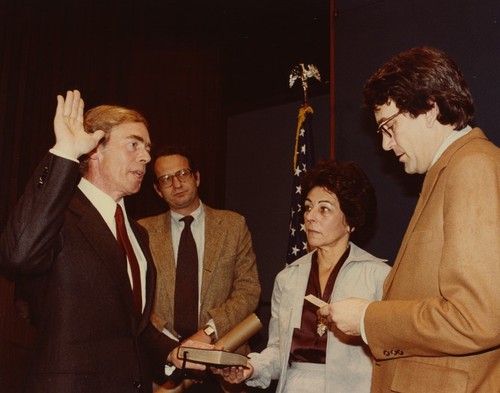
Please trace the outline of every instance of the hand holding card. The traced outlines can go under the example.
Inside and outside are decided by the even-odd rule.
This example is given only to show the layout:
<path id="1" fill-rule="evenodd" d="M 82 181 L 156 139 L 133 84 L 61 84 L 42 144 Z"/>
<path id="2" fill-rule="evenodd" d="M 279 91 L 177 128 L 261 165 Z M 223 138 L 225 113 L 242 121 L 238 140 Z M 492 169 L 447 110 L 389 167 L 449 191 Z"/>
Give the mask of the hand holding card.
<path id="1" fill-rule="evenodd" d="M 328 329 L 328 325 L 327 318 L 326 316 L 322 316 L 318 314 L 317 329 L 317 333 L 319 336 L 323 336 L 326 332 Z M 305 300 L 309 301 L 310 302 L 319 308 L 320 308 L 328 304 L 324 301 L 311 294 L 309 294 L 305 296 Z"/>
<path id="2" fill-rule="evenodd" d="M 306 300 L 317 306 L 319 308 L 320 308 L 328 304 L 324 301 L 311 294 L 305 296 L 305 300 Z"/>

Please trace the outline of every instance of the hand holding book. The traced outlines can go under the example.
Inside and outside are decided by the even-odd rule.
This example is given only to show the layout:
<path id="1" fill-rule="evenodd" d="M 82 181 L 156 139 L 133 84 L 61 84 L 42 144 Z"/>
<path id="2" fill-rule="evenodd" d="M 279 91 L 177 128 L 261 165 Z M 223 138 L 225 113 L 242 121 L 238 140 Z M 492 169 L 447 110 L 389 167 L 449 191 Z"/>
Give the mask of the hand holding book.
<path id="1" fill-rule="evenodd" d="M 216 348 L 220 348 L 227 354 L 234 351 L 246 342 L 261 329 L 263 325 L 257 316 L 253 313 L 252 313 L 214 344 Z M 155 392 L 159 393 L 180 393 L 188 389 L 193 384 L 193 380 L 185 379 L 182 383 L 176 386 L 172 386 L 170 382 L 167 382 Z M 231 366 L 221 369 L 215 367 L 212 369 L 220 371 L 215 373 L 222 374 L 227 381 L 225 374 L 230 373 L 236 377 L 244 372 L 247 373 L 251 370 L 253 373 L 253 368 L 244 368 L 240 366 Z M 244 357 L 246 362 L 247 358 L 244 355 L 238 355 Z"/>
<path id="2" fill-rule="evenodd" d="M 236 366 L 247 367 L 247 357 L 241 354 L 229 352 L 218 349 L 204 349 L 188 347 L 180 347 L 178 353 L 178 358 L 186 361 L 208 365 L 221 368 Z"/>

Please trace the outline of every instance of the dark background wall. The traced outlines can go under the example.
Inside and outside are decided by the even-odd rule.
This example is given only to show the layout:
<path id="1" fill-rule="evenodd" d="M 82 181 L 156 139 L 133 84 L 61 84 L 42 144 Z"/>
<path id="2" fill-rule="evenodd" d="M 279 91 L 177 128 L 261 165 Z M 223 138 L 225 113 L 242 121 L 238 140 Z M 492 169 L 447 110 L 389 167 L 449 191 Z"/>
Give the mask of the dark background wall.
<path id="1" fill-rule="evenodd" d="M 500 3 L 494 0 L 466 1 L 419 1 L 415 0 L 389 1 L 346 0 L 336 2 L 338 10 L 335 20 L 336 42 L 336 110 L 335 114 L 337 151 L 338 158 L 358 160 L 375 184 L 379 205 L 378 211 L 379 221 L 374 240 L 370 244 L 370 249 L 376 254 L 393 260 L 420 189 L 421 179 L 418 175 L 409 176 L 404 174 L 401 166 L 392 153 L 385 152 L 381 149 L 372 114 L 361 108 L 363 84 L 373 71 L 392 56 L 413 46 L 428 45 L 437 47 L 448 53 L 461 67 L 470 86 L 476 105 L 475 125 L 479 125 L 496 144 L 500 145 L 500 130 L 498 124 L 498 104 L 500 100 Z"/>
<path id="2" fill-rule="evenodd" d="M 265 319 L 272 283 L 285 261 L 291 175 L 290 171 L 296 115 L 301 97 L 300 88 L 288 88 L 288 76 L 292 67 L 301 62 L 316 64 L 322 73 L 324 83 L 311 83 L 311 102 L 315 110 L 314 128 L 317 158 L 328 156 L 329 91 L 330 5 L 328 0 L 290 1 L 221 0 L 212 2 L 188 0 L 181 3 L 168 0 L 51 0 L 0 0 L 0 223 L 2 227 L 34 166 L 53 143 L 52 122 L 56 95 L 77 87 L 82 91 L 88 108 L 105 102 L 131 106 L 143 112 L 150 122 L 151 135 L 155 144 L 190 144 L 200 155 L 203 180 L 201 190 L 203 200 L 214 207 L 228 207 L 246 215 L 253 235 L 264 289 L 261 312 Z M 361 107 L 361 89 L 366 78 L 390 56 L 416 45 L 434 45 L 446 51 L 462 66 L 477 105 L 476 121 L 496 144 L 500 144 L 500 131 L 496 123 L 500 78 L 500 3 L 496 0 L 336 0 L 335 5 L 335 126 L 336 158 L 358 160 L 375 185 L 379 203 L 377 232 L 364 247 L 376 255 L 393 260 L 418 194 L 421 177 L 405 175 L 392 155 L 381 151 L 372 116 Z M 12 282 L 0 278 L 0 391 L 18 392 L 32 347 L 34 333 L 12 307 Z M 151 179 L 147 179 L 140 194 L 127 201 L 133 216 L 140 217 L 158 212 L 163 206 L 151 191 Z M 254 344 L 261 347 L 266 340 L 263 333 Z"/>

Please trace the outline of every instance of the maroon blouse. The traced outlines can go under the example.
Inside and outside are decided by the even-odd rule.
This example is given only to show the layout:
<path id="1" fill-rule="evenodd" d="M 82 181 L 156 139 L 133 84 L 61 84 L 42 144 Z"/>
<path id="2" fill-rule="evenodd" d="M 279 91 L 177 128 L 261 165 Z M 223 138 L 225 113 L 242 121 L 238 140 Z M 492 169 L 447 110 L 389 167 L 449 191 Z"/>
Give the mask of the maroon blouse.
<path id="1" fill-rule="evenodd" d="M 318 307 L 308 301 L 304 300 L 302 312 L 301 327 L 294 329 L 289 360 L 289 363 L 294 362 L 298 362 L 319 363 L 324 364 L 326 360 L 326 349 L 328 333 L 321 336 L 317 335 L 317 322 L 318 320 L 316 312 Z M 311 294 L 321 299 L 326 302 L 329 302 L 338 273 L 343 264 L 349 255 L 350 247 L 348 247 L 330 274 L 323 294 L 321 294 L 319 279 L 319 273 L 317 259 L 317 251 L 312 256 L 312 264 L 305 295 Z"/>

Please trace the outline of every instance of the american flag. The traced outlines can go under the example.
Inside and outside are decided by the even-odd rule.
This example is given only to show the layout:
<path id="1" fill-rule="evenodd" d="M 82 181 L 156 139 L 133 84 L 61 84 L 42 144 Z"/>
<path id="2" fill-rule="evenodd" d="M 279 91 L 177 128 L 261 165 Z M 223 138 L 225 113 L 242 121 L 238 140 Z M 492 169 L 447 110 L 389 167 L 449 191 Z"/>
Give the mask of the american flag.
<path id="1" fill-rule="evenodd" d="M 301 181 L 303 176 L 307 169 L 313 167 L 314 163 L 313 138 L 311 125 L 313 113 L 312 107 L 308 104 L 304 103 L 299 110 L 293 162 L 293 178 L 291 194 L 291 209 L 288 246 L 286 262 L 290 263 L 308 252 L 306 235 L 304 227 L 302 209 Z"/>

